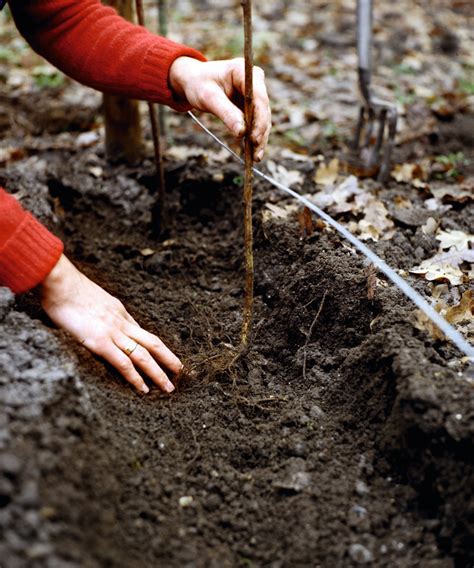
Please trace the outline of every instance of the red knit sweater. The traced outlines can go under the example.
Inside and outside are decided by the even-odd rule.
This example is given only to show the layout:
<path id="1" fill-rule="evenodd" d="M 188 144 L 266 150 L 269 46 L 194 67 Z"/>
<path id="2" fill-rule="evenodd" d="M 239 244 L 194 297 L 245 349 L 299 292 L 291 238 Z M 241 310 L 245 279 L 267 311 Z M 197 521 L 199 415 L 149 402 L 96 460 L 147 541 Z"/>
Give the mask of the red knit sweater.
<path id="1" fill-rule="evenodd" d="M 189 110 L 189 106 L 175 100 L 168 84 L 169 69 L 176 57 L 189 56 L 205 61 L 204 56 L 196 50 L 154 35 L 142 28 L 124 21 L 113 9 L 103 6 L 99 0 L 10 0 L 9 4 L 17 26 L 33 48 L 69 76 L 87 85 L 102 91 L 165 104 L 179 111 Z M 0 188 L 0 285 L 8 286 L 16 293 L 25 291 L 39 284 L 53 268 L 63 251 L 62 243 L 19 205 L 17 200 Z"/>

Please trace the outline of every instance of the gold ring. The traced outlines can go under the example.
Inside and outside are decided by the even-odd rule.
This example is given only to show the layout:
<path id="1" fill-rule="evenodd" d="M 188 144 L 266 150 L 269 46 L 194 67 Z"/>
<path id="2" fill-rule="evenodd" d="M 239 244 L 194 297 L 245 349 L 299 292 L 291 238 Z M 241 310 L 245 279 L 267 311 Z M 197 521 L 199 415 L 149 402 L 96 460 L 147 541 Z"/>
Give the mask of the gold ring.
<path id="1" fill-rule="evenodd" d="M 137 342 L 133 341 L 130 345 L 123 349 L 123 351 L 126 355 L 131 356 L 131 355 L 134 351 L 137 348 L 138 344 Z"/>

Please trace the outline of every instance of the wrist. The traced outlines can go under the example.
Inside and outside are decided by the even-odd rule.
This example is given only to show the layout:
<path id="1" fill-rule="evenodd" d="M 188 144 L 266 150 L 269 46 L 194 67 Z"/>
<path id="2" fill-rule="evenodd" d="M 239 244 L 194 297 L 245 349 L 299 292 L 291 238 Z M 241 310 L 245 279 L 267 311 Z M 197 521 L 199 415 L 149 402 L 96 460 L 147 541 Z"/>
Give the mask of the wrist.
<path id="1" fill-rule="evenodd" d="M 41 285 L 41 289 L 43 294 L 53 290 L 58 291 L 62 289 L 66 284 L 67 281 L 78 272 L 74 265 L 70 262 L 66 256 L 62 254 L 57 263 L 42 282 Z"/>
<path id="2" fill-rule="evenodd" d="M 186 82 L 189 78 L 191 73 L 191 68 L 201 63 L 199 60 L 185 56 L 180 56 L 172 64 L 169 71 L 169 84 L 174 95 L 177 100 L 187 101 L 186 88 Z"/>

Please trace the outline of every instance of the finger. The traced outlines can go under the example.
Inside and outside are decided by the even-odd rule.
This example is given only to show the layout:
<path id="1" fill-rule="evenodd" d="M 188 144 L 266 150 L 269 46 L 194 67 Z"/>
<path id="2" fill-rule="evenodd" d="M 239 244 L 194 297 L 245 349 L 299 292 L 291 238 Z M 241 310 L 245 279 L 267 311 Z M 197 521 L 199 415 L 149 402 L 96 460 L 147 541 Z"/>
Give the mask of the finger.
<path id="1" fill-rule="evenodd" d="M 140 375 L 136 370 L 130 358 L 123 353 L 114 343 L 108 342 L 102 346 L 93 348 L 87 345 L 87 340 L 82 343 L 92 351 L 103 358 L 109 363 L 130 383 L 139 391 L 144 393 L 148 393 L 149 389 Z"/>
<path id="2" fill-rule="evenodd" d="M 216 84 L 215 88 L 210 89 L 206 98 L 206 106 L 205 110 L 211 112 L 221 119 L 232 134 L 237 137 L 242 137 L 245 133 L 245 122 L 243 113 L 237 106 L 233 104 L 223 90 L 221 90 Z"/>
<path id="3" fill-rule="evenodd" d="M 165 392 L 170 393 L 174 390 L 174 386 L 168 378 L 166 374 L 150 354 L 142 345 L 138 344 L 129 355 L 130 360 L 135 366 L 140 368 L 147 376 Z M 116 340 L 116 345 L 122 350 L 127 348 L 132 340 L 124 335 Z"/>
<path id="4" fill-rule="evenodd" d="M 135 319 L 127 312 L 126 311 L 125 317 L 129 323 L 133 324 L 137 326 L 139 326 L 139 325 Z"/>
<path id="5" fill-rule="evenodd" d="M 254 67 L 253 72 L 253 88 L 254 116 L 252 128 L 251 138 L 254 145 L 254 160 L 259 161 L 263 158 L 263 154 L 267 143 L 271 127 L 271 113 L 268 94 L 265 84 L 265 78 L 264 71 L 258 67 Z M 237 59 L 233 61 L 232 74 L 232 82 L 234 87 L 244 95 L 245 90 L 245 73 L 243 59 Z"/>
<path id="6" fill-rule="evenodd" d="M 254 153 L 254 157 L 255 161 L 259 162 L 262 160 L 265 150 L 267 146 L 270 133 L 271 129 L 271 124 L 269 124 L 265 132 L 260 144 L 255 148 Z"/>
<path id="7" fill-rule="evenodd" d="M 138 326 L 127 326 L 126 333 L 129 337 L 136 341 L 148 350 L 149 353 L 161 364 L 175 374 L 177 374 L 182 371 L 183 365 L 179 358 L 166 346 L 160 338 Z"/>
<path id="8" fill-rule="evenodd" d="M 252 140 L 257 146 L 261 144 L 266 131 L 271 123 L 271 115 L 269 99 L 265 84 L 265 78 L 264 71 L 258 67 L 254 67 L 253 74 L 253 84 L 254 116 L 254 120 L 252 132 Z"/>

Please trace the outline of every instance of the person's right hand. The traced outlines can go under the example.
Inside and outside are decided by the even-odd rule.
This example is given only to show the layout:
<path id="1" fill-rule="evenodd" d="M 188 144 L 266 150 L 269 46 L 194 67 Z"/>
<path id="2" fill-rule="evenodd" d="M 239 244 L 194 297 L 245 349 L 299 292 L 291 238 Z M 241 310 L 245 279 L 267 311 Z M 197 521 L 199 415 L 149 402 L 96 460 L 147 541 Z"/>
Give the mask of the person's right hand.
<path id="1" fill-rule="evenodd" d="M 182 363 L 165 345 L 157 336 L 144 330 L 128 313 L 123 304 L 80 272 L 63 254 L 57 264 L 41 284 L 41 301 L 43 308 L 54 323 L 68 332 L 92 352 L 102 357 L 112 365 L 139 391 L 146 393 L 150 390 L 136 369 L 139 369 L 164 391 L 170 393 L 175 388 L 161 366 L 166 367 L 172 374 L 178 374 L 183 368 Z"/>
<path id="2" fill-rule="evenodd" d="M 221 119 L 233 135 L 239 138 L 245 135 L 246 129 L 244 117 L 243 98 L 245 91 L 245 68 L 244 59 L 240 58 L 225 60 L 203 62 L 190 57 L 183 56 L 177 58 L 170 67 L 169 76 L 170 85 L 176 97 L 185 100 L 195 108 L 199 110 L 212 113 Z M 250 136 L 254 146 L 254 160 L 258 162 L 262 160 L 269 136 L 271 127 L 271 111 L 263 71 L 260 67 L 254 66 L 253 72 L 254 119 Z"/>

